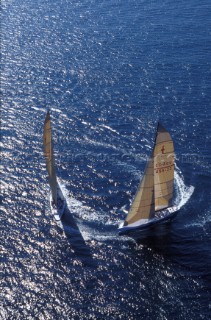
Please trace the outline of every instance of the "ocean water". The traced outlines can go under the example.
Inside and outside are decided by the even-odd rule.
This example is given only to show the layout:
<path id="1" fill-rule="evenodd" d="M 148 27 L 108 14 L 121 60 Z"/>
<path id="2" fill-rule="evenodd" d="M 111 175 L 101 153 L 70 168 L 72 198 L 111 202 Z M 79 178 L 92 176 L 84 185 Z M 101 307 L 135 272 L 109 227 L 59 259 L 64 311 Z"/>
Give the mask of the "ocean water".
<path id="1" fill-rule="evenodd" d="M 0 320 L 93 319 L 147 319 L 154 320 L 183 319 L 188 320 L 209 319 L 211 315 L 211 232 L 210 181 L 211 171 L 210 156 L 211 84 L 210 43 L 211 24 L 210 19 L 211 3 L 207 0 L 163 0 L 101 0 L 81 0 L 77 1 L 59 0 L 1 0 L 1 56 L 1 85 L 2 93 L 1 116 L 1 224 L 1 267 Z M 156 124 L 159 119 L 170 132 L 175 142 L 177 161 L 175 179 L 176 201 L 180 208 L 177 216 L 162 236 L 154 237 L 137 245 L 132 239 L 118 236 L 117 231 L 118 225 L 125 217 L 145 167 L 153 143 Z M 43 124 L 47 108 L 51 110 L 57 171 L 61 187 L 65 195 L 73 222 L 69 227 L 70 236 L 61 232 L 53 221 L 49 205 L 49 191 L 42 144 Z"/>

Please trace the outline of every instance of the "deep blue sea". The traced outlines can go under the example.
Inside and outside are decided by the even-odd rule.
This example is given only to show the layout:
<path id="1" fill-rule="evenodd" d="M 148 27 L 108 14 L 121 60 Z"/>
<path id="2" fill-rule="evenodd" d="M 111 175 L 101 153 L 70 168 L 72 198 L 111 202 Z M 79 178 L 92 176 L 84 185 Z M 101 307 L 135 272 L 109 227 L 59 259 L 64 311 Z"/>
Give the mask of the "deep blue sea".
<path id="1" fill-rule="evenodd" d="M 211 318 L 211 208 L 210 204 L 211 176 L 211 111 L 210 107 L 211 99 L 211 4 L 209 0 L 77 0 L 1 0 L 1 88 L 2 92 L 1 115 L 1 221 L 0 226 L 1 238 L 0 251 L 1 257 L 0 320 L 81 320 L 85 319 L 119 320 L 195 320 Z M 119 224 L 125 217 L 153 146 L 155 130 L 158 119 L 170 132 L 175 142 L 176 158 L 175 191 L 180 210 L 164 235 L 137 244 L 130 238 L 118 236 L 117 229 Z M 51 110 L 57 173 L 74 224 L 69 226 L 70 235 L 61 232 L 53 219 L 49 204 L 49 188 L 42 143 L 43 125 L 47 109 Z"/>

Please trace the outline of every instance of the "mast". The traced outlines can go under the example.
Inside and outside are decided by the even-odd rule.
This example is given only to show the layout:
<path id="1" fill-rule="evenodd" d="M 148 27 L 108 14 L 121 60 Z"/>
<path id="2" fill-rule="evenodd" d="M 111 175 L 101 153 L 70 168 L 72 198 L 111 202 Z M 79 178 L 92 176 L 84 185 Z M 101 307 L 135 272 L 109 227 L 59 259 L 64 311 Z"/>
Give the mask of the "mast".
<path id="1" fill-rule="evenodd" d="M 158 124 L 157 133 L 156 137 L 154 150 L 153 154 L 154 158 L 154 175 L 155 195 L 154 193 L 155 199 L 155 211 L 161 210 L 168 207 L 172 205 L 173 192 L 174 180 L 174 147 L 172 139 L 170 135 L 166 129 L 159 123 Z"/>
<path id="2" fill-rule="evenodd" d="M 43 141 L 44 145 L 44 153 L 46 160 L 46 165 L 48 173 L 48 177 L 51 190 L 52 193 L 53 203 L 57 204 L 57 182 L 55 168 L 55 164 L 53 151 L 52 132 L 50 114 L 49 110 L 46 115 L 46 116 L 44 124 Z"/>

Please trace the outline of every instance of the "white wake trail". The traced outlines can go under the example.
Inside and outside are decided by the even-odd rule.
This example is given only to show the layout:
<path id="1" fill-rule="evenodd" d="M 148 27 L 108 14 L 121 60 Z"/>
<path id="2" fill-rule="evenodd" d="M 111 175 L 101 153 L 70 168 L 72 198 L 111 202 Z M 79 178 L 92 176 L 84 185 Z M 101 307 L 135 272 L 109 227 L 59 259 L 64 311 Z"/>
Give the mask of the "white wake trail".
<path id="1" fill-rule="evenodd" d="M 105 219 L 104 215 L 103 215 L 89 207 L 85 205 L 80 201 L 79 201 L 74 198 L 69 196 L 69 192 L 66 188 L 65 184 L 60 181 L 59 180 L 59 184 L 61 188 L 67 202 L 67 205 L 70 211 L 77 220 L 78 227 L 82 233 L 85 240 L 92 240 L 92 239 L 103 242 L 107 240 L 111 240 L 118 239 L 117 233 L 115 234 L 111 231 L 106 231 L 101 229 L 101 231 L 97 230 L 96 227 L 87 226 L 85 223 L 86 219 L 88 221 L 105 223 Z M 175 181 L 176 195 L 175 204 L 179 210 L 188 202 L 192 195 L 194 191 L 194 186 L 185 186 L 184 178 L 180 169 L 179 169 L 177 165 L 175 167 Z M 111 226 L 114 222 L 112 220 Z"/>
<path id="2" fill-rule="evenodd" d="M 179 209 L 185 205 L 188 201 L 192 195 L 194 191 L 194 187 L 192 186 L 187 187 L 184 182 L 184 178 L 180 170 L 176 164 L 175 166 L 175 176 L 176 184 L 175 186 L 177 191 L 175 203 Z"/>

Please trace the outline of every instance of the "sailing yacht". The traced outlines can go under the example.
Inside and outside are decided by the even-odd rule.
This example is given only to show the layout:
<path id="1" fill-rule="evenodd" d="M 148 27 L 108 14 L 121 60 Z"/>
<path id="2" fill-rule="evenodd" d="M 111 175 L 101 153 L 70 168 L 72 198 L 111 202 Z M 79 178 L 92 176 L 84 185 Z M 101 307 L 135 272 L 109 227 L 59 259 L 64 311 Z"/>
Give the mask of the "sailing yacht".
<path id="1" fill-rule="evenodd" d="M 56 173 L 54 155 L 53 149 L 52 132 L 50 114 L 49 110 L 46 115 L 45 121 L 44 124 L 43 141 L 44 147 L 44 154 L 46 161 L 46 165 L 48 174 L 48 178 L 51 191 L 50 200 L 50 204 L 52 213 L 57 223 L 60 227 L 62 227 L 61 220 L 60 220 L 65 210 L 66 204 L 66 202 L 59 185 L 57 180 Z"/>
<path id="2" fill-rule="evenodd" d="M 119 235 L 133 235 L 133 230 L 134 232 L 145 230 L 156 224 L 164 223 L 172 219 L 176 214 L 178 210 L 177 206 L 173 204 L 174 182 L 174 160 L 175 158 L 173 141 L 168 131 L 159 123 L 158 123 L 155 141 L 153 150 L 147 164 L 142 180 L 139 185 L 135 196 L 125 221 L 119 226 L 118 231 Z"/>

